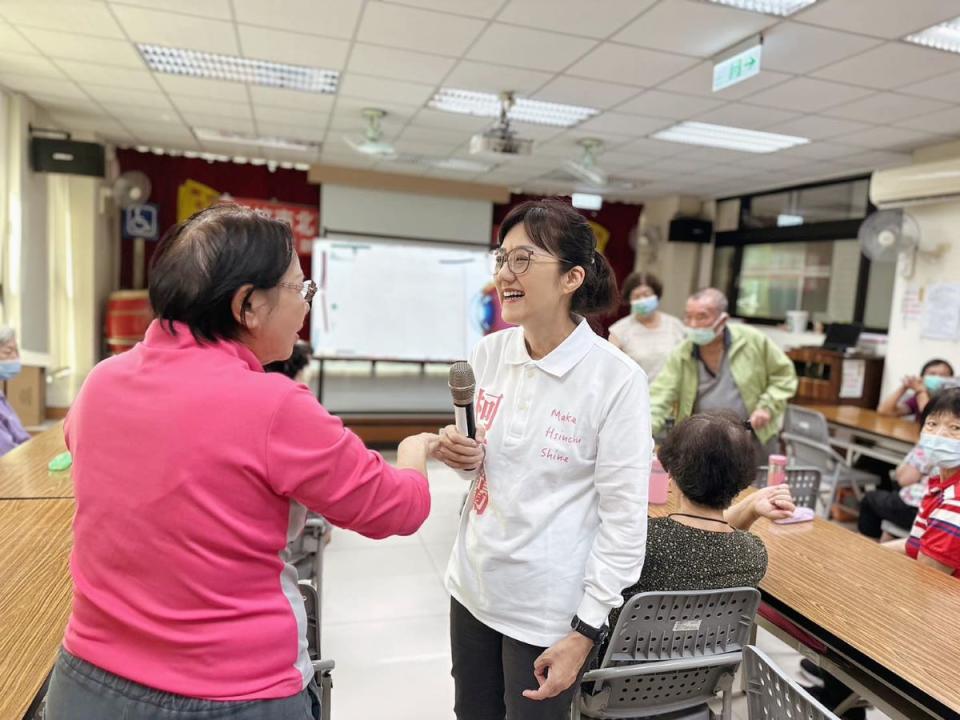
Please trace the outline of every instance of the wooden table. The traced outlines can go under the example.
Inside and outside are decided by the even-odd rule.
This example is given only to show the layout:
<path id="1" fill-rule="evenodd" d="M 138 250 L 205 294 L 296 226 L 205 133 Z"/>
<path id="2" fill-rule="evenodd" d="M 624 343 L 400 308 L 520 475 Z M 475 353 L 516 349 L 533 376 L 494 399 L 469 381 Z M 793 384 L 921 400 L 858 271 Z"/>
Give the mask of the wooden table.
<path id="1" fill-rule="evenodd" d="M 70 610 L 72 588 L 68 564 L 71 545 L 74 502 L 71 498 L 41 500 L 0 500 L 0 717 L 4 720 L 20 720 L 30 706 L 52 668 L 59 649 Z"/>
<path id="2" fill-rule="evenodd" d="M 858 454 L 876 458 L 895 465 L 900 463 L 904 457 L 919 440 L 920 430 L 919 424 L 912 420 L 881 415 L 874 410 L 846 405 L 821 405 L 798 403 L 801 407 L 823 414 L 834 433 L 835 443 L 847 451 L 848 461 L 853 462 Z"/>
<path id="3" fill-rule="evenodd" d="M 74 498 L 74 491 L 70 471 L 52 472 L 46 468 L 52 458 L 65 451 L 62 421 L 54 427 L 38 435 L 0 458 L 0 499 L 33 499 Z"/>
<path id="4" fill-rule="evenodd" d="M 769 556 L 768 570 L 760 586 L 764 601 L 831 649 L 815 660 L 894 719 L 960 718 L 960 626 L 951 620 L 960 617 L 960 580 L 922 565 L 824 519 L 816 518 L 812 522 L 781 526 L 762 518 L 752 530 L 763 539 Z M 662 517 L 678 508 L 674 491 L 666 505 L 649 507 L 651 517 Z M 808 656 L 812 652 L 772 626 L 767 628 Z"/>

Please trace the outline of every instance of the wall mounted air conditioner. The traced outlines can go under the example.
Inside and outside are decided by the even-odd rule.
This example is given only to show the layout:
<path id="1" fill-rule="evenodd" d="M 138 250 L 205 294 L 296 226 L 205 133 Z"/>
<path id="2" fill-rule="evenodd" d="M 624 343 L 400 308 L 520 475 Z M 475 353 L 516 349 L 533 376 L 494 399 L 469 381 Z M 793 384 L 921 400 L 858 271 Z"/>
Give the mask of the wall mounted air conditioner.
<path id="1" fill-rule="evenodd" d="M 894 208 L 923 203 L 941 202 L 953 199 L 960 199 L 960 157 L 954 159 L 875 171 L 871 178 L 869 194 L 871 202 L 880 209 Z"/>

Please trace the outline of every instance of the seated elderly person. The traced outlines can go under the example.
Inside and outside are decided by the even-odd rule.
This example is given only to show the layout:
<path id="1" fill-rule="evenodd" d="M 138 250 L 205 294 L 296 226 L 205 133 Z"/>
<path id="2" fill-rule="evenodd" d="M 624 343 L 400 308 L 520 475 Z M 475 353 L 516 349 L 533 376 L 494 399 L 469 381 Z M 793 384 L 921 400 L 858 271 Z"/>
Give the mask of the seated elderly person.
<path id="1" fill-rule="evenodd" d="M 916 517 L 921 503 L 927 491 L 928 481 L 931 469 L 921 445 L 915 445 L 894 472 L 897 488 L 892 490 L 878 489 L 865 493 L 860 505 L 858 520 L 858 529 L 861 534 L 878 540 L 883 538 L 883 521 L 888 521 L 907 532 L 911 528 Z"/>
<path id="2" fill-rule="evenodd" d="M 0 391 L 0 456 L 30 439 L 30 435 L 26 431 L 16 414 L 5 398 L 4 394 Z M 17 376 L 21 369 L 21 365 L 15 332 L 10 326 L 0 326 L 0 382 L 6 382 Z"/>
<path id="3" fill-rule="evenodd" d="M 886 544 L 892 549 L 902 552 L 921 563 L 960 578 L 960 388 L 943 391 L 935 396 L 927 406 L 925 419 L 918 445 L 931 469 L 931 475 L 909 538 Z"/>
<path id="4" fill-rule="evenodd" d="M 944 380 L 954 375 L 954 369 L 947 360 L 936 358 L 925 363 L 919 376 L 905 376 L 896 390 L 881 402 L 877 409 L 879 414 L 891 416 L 914 416 L 922 425 L 924 420 L 922 414 L 930 400 L 944 385 Z"/>
<path id="5" fill-rule="evenodd" d="M 648 524 L 646 556 L 639 580 L 622 591 L 625 602 L 638 593 L 658 591 L 694 591 L 758 585 L 766 571 L 767 555 L 762 541 L 747 530 L 761 516 L 777 519 L 790 516 L 795 508 L 786 485 L 760 489 L 734 505 L 735 497 L 751 484 L 756 475 L 752 436 L 748 426 L 734 414 L 726 411 L 712 411 L 695 415 L 679 423 L 667 437 L 658 452 L 659 459 L 679 494 L 679 510 L 664 518 L 651 519 Z M 610 616 L 610 629 L 615 627 L 621 609 L 615 609 Z"/>

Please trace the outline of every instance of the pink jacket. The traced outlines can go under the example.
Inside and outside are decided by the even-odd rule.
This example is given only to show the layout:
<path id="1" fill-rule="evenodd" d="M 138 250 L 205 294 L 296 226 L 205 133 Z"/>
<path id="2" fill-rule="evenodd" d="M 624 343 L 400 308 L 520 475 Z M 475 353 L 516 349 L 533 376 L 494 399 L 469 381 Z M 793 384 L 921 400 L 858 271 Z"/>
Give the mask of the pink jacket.
<path id="1" fill-rule="evenodd" d="M 73 609 L 64 640 L 67 651 L 114 674 L 169 693 L 215 700 L 248 700 L 287 697 L 300 692 L 313 674 L 306 652 L 305 617 L 294 568 L 285 562 L 286 543 L 302 529 L 307 507 L 333 523 L 374 538 L 415 532 L 429 514 L 430 500 L 427 479 L 415 471 L 394 469 L 323 408 L 305 387 L 277 374 L 267 374 L 246 346 L 230 342 L 199 344 L 185 326 L 177 324 L 175 336 L 155 320 L 142 343 L 126 353 L 100 363 L 88 377 L 66 420 L 66 442 L 72 454 L 77 503 L 71 568 L 74 584 Z"/>

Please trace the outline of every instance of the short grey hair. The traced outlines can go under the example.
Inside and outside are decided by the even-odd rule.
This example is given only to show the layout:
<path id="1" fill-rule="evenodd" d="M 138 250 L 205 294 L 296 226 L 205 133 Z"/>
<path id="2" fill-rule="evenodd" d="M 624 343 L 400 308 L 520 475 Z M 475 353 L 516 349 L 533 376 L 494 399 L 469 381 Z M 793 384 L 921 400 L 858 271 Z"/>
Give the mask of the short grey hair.
<path id="1" fill-rule="evenodd" d="M 691 300 L 707 300 L 716 308 L 719 315 L 728 311 L 729 303 L 725 293 L 715 288 L 710 287 L 699 290 L 690 297 Z"/>
<path id="2" fill-rule="evenodd" d="M 13 327 L 5 325 L 0 325 L 0 347 L 16 340 L 16 332 Z"/>

